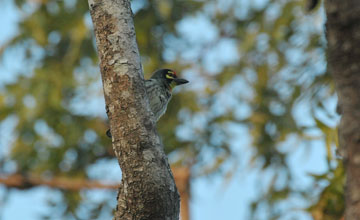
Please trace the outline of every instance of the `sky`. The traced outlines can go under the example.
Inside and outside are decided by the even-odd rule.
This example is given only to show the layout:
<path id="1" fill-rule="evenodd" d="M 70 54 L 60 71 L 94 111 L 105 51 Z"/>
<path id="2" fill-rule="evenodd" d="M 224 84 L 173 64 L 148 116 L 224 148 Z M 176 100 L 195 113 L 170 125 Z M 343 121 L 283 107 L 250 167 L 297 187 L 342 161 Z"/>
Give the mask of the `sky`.
<path id="1" fill-rule="evenodd" d="M 208 177 L 197 177 L 191 181 L 191 200 L 190 207 L 192 220 L 213 220 L 217 219 L 236 220 L 249 219 L 249 211 L 248 202 L 260 196 L 264 182 L 269 181 L 271 173 L 260 174 L 256 169 L 250 169 L 247 165 L 251 155 L 251 141 L 246 130 L 240 127 L 233 130 L 236 134 L 244 137 L 241 145 L 235 139 L 231 146 L 235 153 L 241 157 L 240 168 L 230 180 L 226 181 L 219 175 Z M 21 190 L 13 189 L 7 194 L 4 187 L 0 185 L 0 220 L 11 220 L 18 219 L 37 220 L 42 214 L 49 212 L 47 201 L 48 196 L 55 198 L 59 195 L 47 187 L 38 187 L 31 190 Z M 307 174 L 312 173 L 320 174 L 327 171 L 325 147 L 323 141 L 314 141 L 311 147 L 301 146 L 291 153 L 288 162 L 292 171 L 297 178 L 299 188 L 303 185 L 311 184 L 311 180 Z M 0 2 L 0 24 L 3 29 L 0 35 L 0 44 L 6 42 L 16 31 L 16 23 L 19 16 L 9 2 Z M 205 20 L 200 16 L 184 22 L 179 25 L 180 32 L 191 37 L 203 39 L 202 36 L 194 36 L 193 26 L 188 24 L 198 23 L 197 28 L 202 28 L 206 37 L 210 38 L 215 34 Z M 15 58 L 17 56 L 16 51 L 6 58 L 4 64 L 0 66 L 0 90 L 2 85 L 12 79 L 11 72 L 20 65 Z M 109 180 L 118 180 L 121 175 L 117 162 L 105 162 L 93 166 L 90 171 L 94 176 L 105 171 L 108 172 Z M 13 122 L 9 121 L 0 125 L 0 156 L 6 155 L 8 143 L 11 139 L 9 128 Z M 223 42 L 219 49 L 222 53 L 234 55 L 223 58 L 223 62 L 229 62 L 237 56 L 232 47 L 232 42 Z M 294 207 L 306 207 L 307 203 L 298 198 L 294 197 L 285 202 L 280 209 L 290 209 Z M 311 216 L 299 210 L 283 216 L 283 220 L 289 219 L 310 220 Z M 300 103 L 302 111 L 293 113 L 301 120 L 306 121 L 310 117 L 309 106 L 305 103 Z M 87 192 L 95 199 L 107 198 L 108 192 L 98 191 L 96 192 Z M 328 104 L 331 109 L 335 109 L 336 99 L 331 99 Z M 100 112 L 95 103 L 89 111 Z M 295 140 L 290 139 L 283 145 L 292 145 Z M 213 63 L 213 58 L 210 56 L 208 63 Z M 210 67 L 216 71 L 217 65 Z M 330 124 L 336 124 L 336 121 L 329 121 Z M 6 203 L 2 202 L 7 195 Z M 115 207 L 115 196 L 112 202 Z M 229 162 L 226 166 L 233 166 Z M 110 217 L 104 215 L 104 219 Z"/>

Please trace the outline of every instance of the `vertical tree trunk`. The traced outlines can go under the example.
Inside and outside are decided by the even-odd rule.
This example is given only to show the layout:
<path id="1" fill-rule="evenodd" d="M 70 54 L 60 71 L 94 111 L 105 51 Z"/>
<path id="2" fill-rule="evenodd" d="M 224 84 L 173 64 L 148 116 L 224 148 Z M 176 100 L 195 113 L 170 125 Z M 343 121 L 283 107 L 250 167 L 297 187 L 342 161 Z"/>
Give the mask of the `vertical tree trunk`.
<path id="1" fill-rule="evenodd" d="M 173 171 L 175 179 L 176 184 L 180 194 L 181 198 L 180 212 L 181 220 L 189 220 L 190 218 L 189 202 L 190 200 L 190 180 L 191 176 L 190 171 L 190 167 L 173 167 Z"/>
<path id="2" fill-rule="evenodd" d="M 326 0 L 327 26 L 328 54 L 328 67 L 334 78 L 339 99 L 338 103 L 342 116 L 339 128 L 339 138 L 343 156 L 344 164 L 346 171 L 346 204 L 345 219 L 350 220 L 356 220 L 360 218 L 360 4 L 359 0 Z"/>
<path id="3" fill-rule="evenodd" d="M 140 58 L 137 46 L 132 14 L 129 0 L 89 0 L 90 11 L 94 26 L 99 57 L 105 100 L 107 106 L 112 136 L 112 143 L 122 171 L 122 184 L 119 190 L 117 201 L 117 206 L 114 219 L 151 219 L 172 220 L 179 219 L 179 195 L 166 156 L 163 151 L 162 144 L 157 134 L 154 119 L 150 110 L 145 90 Z"/>

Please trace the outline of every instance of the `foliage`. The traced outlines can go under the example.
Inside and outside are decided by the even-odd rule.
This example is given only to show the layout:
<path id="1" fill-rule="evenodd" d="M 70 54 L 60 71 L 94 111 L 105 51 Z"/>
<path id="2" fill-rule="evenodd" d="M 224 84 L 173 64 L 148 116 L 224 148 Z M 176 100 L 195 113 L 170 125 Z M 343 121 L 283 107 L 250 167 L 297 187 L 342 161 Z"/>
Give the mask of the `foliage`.
<path id="1" fill-rule="evenodd" d="M 170 67 L 189 79 L 192 85 L 174 96 L 165 115 L 157 125 L 170 158 L 175 164 L 194 165 L 194 171 L 199 175 L 218 173 L 232 176 L 239 169 L 227 169 L 226 163 L 236 168 L 242 159 L 246 162 L 248 168 L 271 176 L 270 180 L 261 186 L 267 190 L 253 201 L 252 210 L 253 218 L 257 218 L 265 210 L 271 210 L 266 215 L 266 219 L 277 218 L 286 213 L 276 208 L 296 194 L 307 201 L 308 211 L 315 215 L 325 209 L 329 219 L 341 216 L 343 209 L 342 186 L 343 172 L 331 154 L 336 143 L 334 127 L 326 125 L 326 121 L 336 121 L 336 116 L 329 110 L 328 101 L 334 99 L 334 89 L 329 75 L 325 70 L 323 19 L 321 8 L 311 14 L 304 14 L 304 1 L 292 0 L 252 1 L 226 1 L 222 0 L 200 1 L 158 1 L 135 0 L 131 2 L 134 9 L 136 32 L 146 78 L 157 68 Z M 0 120 L 16 118 L 16 138 L 10 147 L 10 156 L 1 159 L 4 164 L 13 161 L 17 169 L 2 172 L 34 173 L 46 176 L 65 176 L 77 178 L 91 178 L 87 171 L 90 166 L 104 160 L 112 160 L 110 142 L 104 135 L 107 128 L 104 110 L 96 107 L 103 105 L 94 38 L 86 1 L 31 1 L 15 0 L 18 11 L 25 14 L 18 24 L 18 32 L 3 48 L 3 57 L 15 50 L 25 55 L 18 58 L 26 65 L 15 73 L 16 80 L 12 83 L 7 83 L 0 94 Z M 312 184 L 303 190 L 293 186 L 296 180 L 289 165 L 289 158 L 293 150 L 319 139 L 327 143 L 329 172 L 325 175 L 314 176 L 313 184 L 327 180 L 327 187 L 321 186 L 316 194 L 311 193 Z M 67 204 L 64 213 L 52 213 L 78 219 L 85 218 L 77 214 L 87 200 L 78 193 L 61 192 L 63 199 L 56 204 Z M 236 151 L 249 138 L 251 143 L 251 159 Z M 109 211 L 107 203 L 88 209 Z M 295 137 L 298 144 L 289 147 L 289 140 Z M 244 127 L 248 135 L 242 136 L 237 132 Z M 91 112 L 89 105 L 95 106 Z"/>

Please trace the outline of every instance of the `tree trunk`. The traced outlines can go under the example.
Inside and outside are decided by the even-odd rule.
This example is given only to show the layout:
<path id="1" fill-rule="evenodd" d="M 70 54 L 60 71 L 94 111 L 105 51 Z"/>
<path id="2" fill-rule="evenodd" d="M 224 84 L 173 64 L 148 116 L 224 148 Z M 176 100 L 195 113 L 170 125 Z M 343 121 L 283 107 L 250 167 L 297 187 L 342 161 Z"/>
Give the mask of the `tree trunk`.
<path id="1" fill-rule="evenodd" d="M 343 158 L 346 175 L 346 204 L 345 219 L 350 220 L 357 220 L 360 216 L 360 4 L 359 0 L 326 0 L 327 26 L 328 54 L 328 68 L 334 78 L 338 95 L 338 106 L 342 115 L 341 121 L 339 127 L 339 140 Z"/>
<path id="2" fill-rule="evenodd" d="M 150 111 L 148 99 L 145 91 L 144 82 L 133 22 L 133 15 L 131 11 L 129 0 L 89 0 L 90 11 L 94 26 L 99 57 L 105 100 L 107 106 L 112 136 L 112 145 L 119 162 L 122 172 L 122 184 L 118 191 L 117 206 L 113 219 L 123 219 L 127 220 L 144 219 L 174 220 L 179 218 L 179 195 L 161 142 L 156 130 L 154 117 Z"/>

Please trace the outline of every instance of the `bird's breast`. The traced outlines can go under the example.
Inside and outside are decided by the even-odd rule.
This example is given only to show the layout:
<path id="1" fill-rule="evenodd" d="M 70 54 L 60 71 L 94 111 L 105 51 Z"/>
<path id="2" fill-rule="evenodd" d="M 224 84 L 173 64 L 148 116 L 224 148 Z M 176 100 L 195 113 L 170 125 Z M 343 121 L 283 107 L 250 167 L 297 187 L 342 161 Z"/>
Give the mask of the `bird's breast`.
<path id="1" fill-rule="evenodd" d="M 156 80 L 147 80 L 146 83 L 146 89 L 148 94 L 150 105 L 151 110 L 153 113 L 155 117 L 156 121 L 164 114 L 167 108 L 168 102 L 170 101 L 171 97 L 171 93 L 166 87 L 162 86 L 162 84 L 156 82 Z"/>

